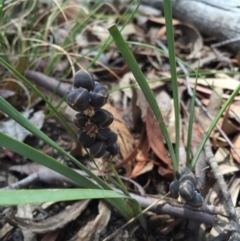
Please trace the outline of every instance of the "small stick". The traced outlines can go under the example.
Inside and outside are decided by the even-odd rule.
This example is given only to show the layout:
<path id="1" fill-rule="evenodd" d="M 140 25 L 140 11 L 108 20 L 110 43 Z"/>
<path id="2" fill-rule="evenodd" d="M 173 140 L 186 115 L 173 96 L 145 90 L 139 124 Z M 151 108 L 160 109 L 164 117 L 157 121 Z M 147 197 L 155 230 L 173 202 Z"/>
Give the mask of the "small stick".
<path id="1" fill-rule="evenodd" d="M 238 237 L 239 238 L 235 240 L 240 240 L 240 227 L 239 225 L 237 216 L 236 211 L 233 204 L 232 199 L 230 194 L 226 183 L 222 174 L 219 169 L 218 164 L 215 159 L 211 149 L 211 144 L 209 140 L 210 139 L 208 139 L 205 146 L 205 154 L 208 162 L 212 170 L 221 190 L 223 197 L 225 201 L 225 208 L 227 213 L 229 217 L 230 222 L 234 230 L 235 236 L 237 235 Z"/>
<path id="2" fill-rule="evenodd" d="M 27 187 L 31 184 L 38 180 L 39 180 L 39 175 L 38 173 L 34 173 L 25 178 L 20 181 L 19 181 L 4 188 L 2 189 L 6 190 L 19 189 L 23 189 L 21 188 Z"/>

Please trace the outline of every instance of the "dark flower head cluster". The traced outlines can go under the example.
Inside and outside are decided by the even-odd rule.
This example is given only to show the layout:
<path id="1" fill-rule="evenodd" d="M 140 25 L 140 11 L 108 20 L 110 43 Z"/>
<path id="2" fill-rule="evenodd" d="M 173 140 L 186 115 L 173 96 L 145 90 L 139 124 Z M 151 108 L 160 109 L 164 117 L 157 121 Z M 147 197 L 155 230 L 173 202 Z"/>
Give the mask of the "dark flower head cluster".
<path id="1" fill-rule="evenodd" d="M 98 82 L 94 80 L 93 76 L 86 70 L 79 70 L 75 75 L 73 81 L 73 88 L 69 92 L 67 96 L 66 101 L 68 105 L 78 112 L 74 118 L 74 124 L 80 129 L 78 133 L 78 138 L 81 143 L 84 147 L 89 148 L 90 154 L 94 157 L 99 158 L 104 156 L 110 158 L 118 154 L 119 152 L 119 145 L 117 142 L 118 135 L 109 128 L 112 123 L 114 119 L 112 113 L 107 110 L 100 108 L 106 104 L 108 97 L 108 89 L 103 86 Z"/>
<path id="2" fill-rule="evenodd" d="M 185 200 L 188 205 L 195 207 L 201 207 L 203 204 L 203 198 L 199 192 L 199 189 L 203 189 L 203 185 L 201 179 L 195 176 L 193 172 L 188 168 L 187 167 L 183 167 L 176 173 L 177 179 L 170 183 L 170 193 L 174 198 L 178 198 L 179 194 L 181 198 Z"/>

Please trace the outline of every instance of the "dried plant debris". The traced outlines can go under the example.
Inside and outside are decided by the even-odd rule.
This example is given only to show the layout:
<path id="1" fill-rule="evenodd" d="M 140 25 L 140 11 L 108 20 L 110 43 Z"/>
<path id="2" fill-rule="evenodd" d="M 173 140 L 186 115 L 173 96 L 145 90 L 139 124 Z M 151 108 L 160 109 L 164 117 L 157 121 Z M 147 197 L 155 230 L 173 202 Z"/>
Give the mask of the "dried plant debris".
<path id="1" fill-rule="evenodd" d="M 23 229 L 28 229 L 35 233 L 45 233 L 56 230 L 63 227 L 68 223 L 74 220 L 83 212 L 90 201 L 91 200 L 83 200 L 85 201 L 80 201 L 75 203 L 70 206 L 67 207 L 59 213 L 53 216 L 43 220 L 37 222 L 33 220 L 19 217 L 18 216 L 10 215 L 7 216 L 7 220 L 11 220 L 9 222 Z"/>

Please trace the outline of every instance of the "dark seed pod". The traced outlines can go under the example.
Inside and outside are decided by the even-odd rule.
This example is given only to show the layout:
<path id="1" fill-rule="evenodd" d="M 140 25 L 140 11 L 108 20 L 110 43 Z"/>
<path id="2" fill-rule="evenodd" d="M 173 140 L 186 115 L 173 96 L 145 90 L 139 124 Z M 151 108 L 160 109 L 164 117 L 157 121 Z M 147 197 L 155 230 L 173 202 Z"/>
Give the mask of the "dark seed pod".
<path id="1" fill-rule="evenodd" d="M 187 202 L 187 204 L 188 204 L 193 207 L 196 207 L 197 208 L 202 206 L 204 201 L 204 200 L 200 193 L 196 192 L 195 193 L 195 194 L 192 199 Z"/>
<path id="2" fill-rule="evenodd" d="M 109 95 L 108 93 L 108 89 L 103 86 L 97 82 L 95 82 L 95 87 L 90 95 L 90 105 L 94 107 L 101 107 L 106 104 Z"/>
<path id="3" fill-rule="evenodd" d="M 89 147 L 96 141 L 96 138 L 93 136 L 89 136 L 85 131 L 81 130 L 82 131 L 79 131 L 78 135 L 78 139 L 83 146 L 88 148 Z"/>
<path id="4" fill-rule="evenodd" d="M 86 131 L 89 136 L 94 136 L 95 138 L 97 131 L 98 133 L 98 126 L 94 123 L 89 121 L 88 123 L 87 121 L 85 128 L 82 130 Z"/>
<path id="5" fill-rule="evenodd" d="M 89 120 L 89 118 L 85 115 L 82 113 L 77 113 L 74 118 L 73 121 L 76 126 L 80 128 L 83 128 L 87 125 L 86 124 Z"/>
<path id="6" fill-rule="evenodd" d="M 196 175 L 195 177 L 194 173 L 190 172 L 192 173 L 185 174 L 187 175 L 181 175 L 183 176 L 179 179 L 180 183 L 186 180 L 188 180 L 192 182 L 195 188 L 196 188 L 197 182 Z"/>
<path id="7" fill-rule="evenodd" d="M 191 173 L 191 169 L 190 169 L 187 167 L 182 167 L 176 172 L 176 176 L 178 180 L 179 178 L 180 180 L 181 176 L 185 175 L 189 173 Z"/>
<path id="8" fill-rule="evenodd" d="M 109 146 L 107 147 L 106 150 L 107 151 L 112 155 L 113 155 L 113 156 L 118 154 L 120 150 L 120 147 L 118 143 L 113 144 L 115 145 Z"/>
<path id="9" fill-rule="evenodd" d="M 103 156 L 106 150 L 106 147 L 104 142 L 102 141 L 97 141 L 91 145 L 89 150 L 91 155 L 96 158 L 99 158 Z"/>
<path id="10" fill-rule="evenodd" d="M 118 135 L 116 135 L 118 134 L 112 131 L 110 131 L 109 135 L 106 141 L 106 145 L 108 146 L 112 146 L 113 144 L 117 142 Z"/>
<path id="11" fill-rule="evenodd" d="M 79 70 L 74 76 L 73 80 L 73 84 L 75 88 L 79 88 L 81 87 L 87 89 L 89 91 L 94 89 L 95 83 L 93 76 L 88 71 L 84 70 Z"/>
<path id="12" fill-rule="evenodd" d="M 112 131 L 108 128 L 103 128 L 105 129 L 99 129 L 96 135 L 97 139 L 100 140 L 104 141 L 107 140 L 111 132 Z"/>
<path id="13" fill-rule="evenodd" d="M 178 198 L 179 194 L 179 180 L 175 180 L 173 181 L 172 181 L 169 187 L 169 190 L 172 197 L 177 198 Z"/>
<path id="14" fill-rule="evenodd" d="M 192 199 L 195 194 L 195 188 L 192 182 L 188 180 L 184 180 L 186 181 L 180 182 L 179 189 L 179 193 L 182 198 L 186 201 L 188 201 Z"/>
<path id="15" fill-rule="evenodd" d="M 79 89 L 75 89 L 69 92 L 67 96 L 66 101 L 70 107 L 77 111 L 81 111 L 81 112 L 85 110 L 89 107 L 89 93 L 86 89 L 82 88 L 77 88 Z"/>
<path id="16" fill-rule="evenodd" d="M 103 109 L 99 109 L 95 110 L 95 112 L 94 116 L 92 116 L 92 118 L 93 122 L 99 126 L 100 127 L 105 128 L 107 127 L 113 122 L 114 118 L 111 112 L 108 111 Z"/>

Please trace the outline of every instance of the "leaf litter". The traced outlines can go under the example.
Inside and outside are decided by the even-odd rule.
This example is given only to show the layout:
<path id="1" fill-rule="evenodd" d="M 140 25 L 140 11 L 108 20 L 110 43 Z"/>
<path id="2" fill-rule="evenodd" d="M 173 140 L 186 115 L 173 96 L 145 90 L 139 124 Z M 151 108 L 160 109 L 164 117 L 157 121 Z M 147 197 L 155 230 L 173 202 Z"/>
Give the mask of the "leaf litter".
<path id="1" fill-rule="evenodd" d="M 29 79 L 40 88 L 45 95 L 57 106 L 72 80 L 71 65 L 69 58 L 73 61 L 75 69 L 87 68 L 109 36 L 107 29 L 110 23 L 118 22 L 121 27 L 127 20 L 119 17 L 127 7 L 126 3 L 120 3 L 119 9 L 113 4 L 103 3 L 93 14 L 91 7 L 80 2 L 67 1 L 59 10 L 57 5 L 39 2 L 35 13 L 38 18 L 32 25 L 27 17 L 17 25 L 10 22 L 5 41 L 11 53 L 17 53 L 16 45 L 10 45 L 11 41 L 18 43 L 18 31 L 22 28 L 23 37 L 29 38 L 26 29 L 31 26 L 34 30 L 39 29 L 47 22 L 47 26 L 42 37 L 33 31 L 32 39 L 41 39 L 46 46 L 38 46 L 35 41 L 31 42 L 37 54 L 48 51 L 49 55 L 40 57 L 37 61 L 23 59 L 17 55 L 8 57 L 13 64 L 20 59 L 19 64 L 15 66 L 20 70 L 26 65 L 33 76 Z M 89 70 L 95 78 L 107 86 L 120 90 L 111 92 L 111 101 L 105 108 L 113 113 L 115 120 L 110 128 L 117 132 L 121 151 L 118 160 L 113 163 L 121 174 L 141 184 L 149 182 L 144 188 L 146 193 L 157 195 L 167 193 L 169 181 L 173 180 L 173 167 L 167 147 L 157 121 L 138 87 L 133 86 L 136 82 L 114 45 L 109 45 Z M 233 71 L 240 71 L 235 54 L 224 48 L 220 49 L 230 60 L 227 64 L 218 59 L 209 45 L 209 40 L 193 24 L 173 19 L 176 55 L 188 65 L 200 73 L 197 83 L 197 97 L 209 113 L 215 116 L 224 102 L 239 84 L 239 73 L 234 75 Z M 138 13 L 124 28 L 123 33 L 126 40 L 138 42 L 138 45 L 129 44 L 137 60 L 149 82 L 159 104 L 173 144 L 175 140 L 174 111 L 171 87 L 168 80 L 170 67 L 166 54 L 158 51 L 161 47 L 156 44 L 156 39 L 166 43 L 166 30 L 165 21 L 158 9 L 141 4 Z M 23 235 L 45 233 L 42 240 L 52 233 L 52 240 L 59 240 L 66 228 L 80 218 L 86 219 L 82 227 L 76 227 L 75 232 L 68 240 L 100 240 L 100 234 L 108 227 L 112 228 L 115 224 L 109 221 L 113 212 L 101 201 L 97 203 L 98 211 L 89 219 L 82 215 L 83 211 L 92 213 L 90 200 L 62 206 L 54 203 L 45 206 L 59 208 L 59 212 L 53 212 L 51 217 L 36 221 L 34 215 L 38 212 L 35 206 L 29 211 L 29 206 L 18 206 L 18 209 L 28 210 L 27 221 L 25 216 L 18 217 L 15 213 L 8 216 L 20 229 Z M 210 138 L 215 159 L 218 163 L 220 171 L 225 177 L 235 208 L 238 209 L 240 188 L 239 181 L 240 143 L 239 124 L 240 120 L 239 93 L 218 123 L 232 143 L 232 148 L 216 127 Z M 18 180 L 35 173 L 39 173 L 38 183 L 32 183 L 29 187 L 47 188 L 54 186 L 69 185 L 69 179 L 57 184 L 59 173 L 54 175 L 45 168 L 31 165 L 30 161 L 8 154 L 6 149 L 1 155 L 1 163 L 7 172 L 15 172 Z M 35 125 L 40 129 L 47 123 L 46 116 L 48 110 L 45 104 L 31 96 L 33 103 L 30 110 L 26 110 L 25 94 L 16 91 L 15 84 L 9 82 L 2 87 L 0 95 L 20 110 L 27 118 L 36 117 Z M 142 237 L 126 228 L 120 237 L 124 240 L 131 236 L 132 240 L 156 240 L 160 237 L 169 240 L 167 235 L 172 231 L 176 233 L 174 238 L 183 235 L 183 240 L 188 238 L 183 225 L 191 226 L 187 219 L 173 218 L 168 222 L 170 216 L 159 216 L 161 221 L 150 234 Z M 187 84 L 184 76 L 178 77 L 179 89 L 183 87 L 180 99 L 181 107 L 181 137 L 180 164 L 186 165 L 186 145 L 190 99 L 185 86 L 194 88 L 196 77 L 191 75 Z M 221 196 L 220 189 L 207 165 L 204 153 L 201 153 L 194 172 L 205 180 L 205 203 L 222 207 L 224 202 Z M 68 151 L 79 157 L 80 161 L 94 171 L 96 170 L 77 141 L 67 131 L 62 123 L 49 117 L 64 130 L 56 132 L 55 140 Z M 201 107 L 195 107 L 194 113 L 195 117 L 192 136 L 191 156 L 194 156 L 204 133 L 212 123 Z M 21 141 L 26 141 L 27 132 L 10 120 L 5 121 L 1 112 L 1 131 Z M 71 163 L 40 142 L 35 140 L 38 149 L 55 157 L 60 161 L 75 168 Z M 11 237 L 16 231 L 6 221 L 0 231 L 4 241 Z M 70 124 L 75 112 L 63 105 L 58 109 Z M 212 227 L 209 234 L 205 226 L 204 237 L 208 236 L 217 237 L 225 230 Z M 105 173 L 108 165 L 102 159 L 96 160 L 101 173 Z M 43 76 L 48 79 L 54 88 L 44 85 Z M 140 44 L 144 43 L 157 47 L 157 51 Z M 9 78 L 11 74 L 4 72 L 3 80 Z M 63 87 L 52 93 L 57 84 Z M 49 136 L 53 130 L 52 126 L 46 131 Z M 29 72 L 23 69 L 22 73 L 29 77 Z M 48 68 L 56 55 L 52 69 Z M 36 83 L 36 76 L 40 77 L 40 82 Z M 178 73 L 182 73 L 183 69 L 179 66 Z M 152 213 L 152 222 L 157 215 Z M 17 18 L 23 10 L 19 8 Z M 133 11 L 133 4 L 128 10 Z M 128 183 L 130 191 L 133 186 Z M 86 20 L 86 25 L 80 25 Z M 224 225 L 228 220 L 222 220 Z M 59 47 L 54 49 L 53 44 Z M 190 67 L 189 74 L 193 73 Z M 41 237 L 36 235 L 38 241 Z"/>

